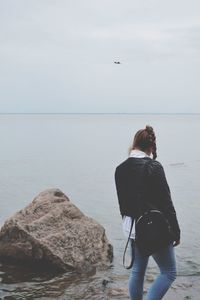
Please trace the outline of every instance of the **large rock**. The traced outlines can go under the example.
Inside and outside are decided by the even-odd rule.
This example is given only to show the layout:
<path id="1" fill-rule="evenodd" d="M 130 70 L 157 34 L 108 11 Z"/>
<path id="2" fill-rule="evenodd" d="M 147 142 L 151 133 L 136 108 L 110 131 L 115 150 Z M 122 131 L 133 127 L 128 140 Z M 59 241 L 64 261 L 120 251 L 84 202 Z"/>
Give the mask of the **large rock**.
<path id="1" fill-rule="evenodd" d="M 100 267 L 109 266 L 113 256 L 113 251 L 112 247 L 109 243 L 105 234 L 105 229 L 93 219 L 86 216 L 74 205 L 70 201 L 64 193 L 58 189 L 50 189 L 41 193 L 25 208 L 17 213 L 6 221 L 0 232 L 0 258 L 5 259 L 9 259 L 31 263 L 53 267 L 63 270 L 67 270 L 70 268 L 81 270 L 86 270 L 92 267 Z"/>

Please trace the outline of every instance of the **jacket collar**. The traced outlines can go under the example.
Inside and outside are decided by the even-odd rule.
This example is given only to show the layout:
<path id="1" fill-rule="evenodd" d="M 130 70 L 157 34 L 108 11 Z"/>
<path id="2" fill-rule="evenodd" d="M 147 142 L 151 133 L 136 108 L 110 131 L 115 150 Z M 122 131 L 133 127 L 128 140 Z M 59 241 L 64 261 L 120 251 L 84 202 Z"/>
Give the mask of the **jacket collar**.
<path id="1" fill-rule="evenodd" d="M 129 155 L 129 157 L 139 158 L 150 157 L 149 155 L 148 155 L 144 152 L 143 151 L 134 149 L 133 151 L 132 149 Z"/>

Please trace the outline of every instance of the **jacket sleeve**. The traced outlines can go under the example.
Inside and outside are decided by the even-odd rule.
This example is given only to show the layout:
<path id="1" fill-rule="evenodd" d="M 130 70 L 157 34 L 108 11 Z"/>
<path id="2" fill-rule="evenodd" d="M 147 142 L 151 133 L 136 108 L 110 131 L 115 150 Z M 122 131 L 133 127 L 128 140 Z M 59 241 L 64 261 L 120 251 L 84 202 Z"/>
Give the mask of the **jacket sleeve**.
<path id="1" fill-rule="evenodd" d="M 175 209 L 172 201 L 171 196 L 170 190 L 168 185 L 164 170 L 162 166 L 159 162 L 155 161 L 154 161 L 152 170 L 152 174 L 151 179 L 152 177 L 151 185 L 157 206 L 163 213 L 168 220 L 169 223 L 171 227 L 175 237 L 175 241 L 181 240 L 180 239 L 180 229 L 177 218 Z"/>

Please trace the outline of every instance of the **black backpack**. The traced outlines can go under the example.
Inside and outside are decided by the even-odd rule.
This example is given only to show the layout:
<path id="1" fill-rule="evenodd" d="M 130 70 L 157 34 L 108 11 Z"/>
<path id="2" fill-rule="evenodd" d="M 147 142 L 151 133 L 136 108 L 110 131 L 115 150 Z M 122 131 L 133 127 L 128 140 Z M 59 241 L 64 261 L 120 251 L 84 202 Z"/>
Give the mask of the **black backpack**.
<path id="1" fill-rule="evenodd" d="M 160 210 L 156 209 L 151 209 L 146 211 L 136 220 L 135 225 L 135 230 L 136 234 L 135 241 L 137 247 L 138 247 L 139 251 L 142 255 L 149 256 L 165 247 L 170 244 L 173 240 L 173 234 L 170 226 L 168 221 L 164 215 Z"/>

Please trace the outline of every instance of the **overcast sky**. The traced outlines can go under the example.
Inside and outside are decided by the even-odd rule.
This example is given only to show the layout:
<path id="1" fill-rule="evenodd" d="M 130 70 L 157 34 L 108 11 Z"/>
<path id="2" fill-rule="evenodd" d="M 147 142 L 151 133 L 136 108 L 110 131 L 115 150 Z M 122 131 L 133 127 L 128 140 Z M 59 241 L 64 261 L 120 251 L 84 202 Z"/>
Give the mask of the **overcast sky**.
<path id="1" fill-rule="evenodd" d="M 154 0 L 64 0 L 0 0 L 0 112 L 62 112 L 91 112 L 164 113 L 200 112 L 200 0 L 170 0 L 166 1 Z M 113 63 L 120 60 L 121 64 Z"/>

